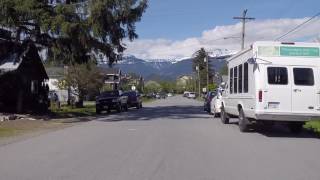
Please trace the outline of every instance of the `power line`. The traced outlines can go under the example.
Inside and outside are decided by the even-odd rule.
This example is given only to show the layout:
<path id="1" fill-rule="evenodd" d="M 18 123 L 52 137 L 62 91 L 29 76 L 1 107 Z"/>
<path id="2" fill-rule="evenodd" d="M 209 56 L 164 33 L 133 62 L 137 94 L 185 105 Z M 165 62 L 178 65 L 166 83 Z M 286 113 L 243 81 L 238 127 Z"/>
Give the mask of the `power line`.
<path id="1" fill-rule="evenodd" d="M 294 28 L 283 35 L 282 35 L 275 39 L 275 41 L 277 41 L 281 39 L 286 36 L 295 31 L 309 22 L 315 18 L 320 15 L 320 12 L 316 14 L 307 20 L 302 23 L 298 25 Z"/>

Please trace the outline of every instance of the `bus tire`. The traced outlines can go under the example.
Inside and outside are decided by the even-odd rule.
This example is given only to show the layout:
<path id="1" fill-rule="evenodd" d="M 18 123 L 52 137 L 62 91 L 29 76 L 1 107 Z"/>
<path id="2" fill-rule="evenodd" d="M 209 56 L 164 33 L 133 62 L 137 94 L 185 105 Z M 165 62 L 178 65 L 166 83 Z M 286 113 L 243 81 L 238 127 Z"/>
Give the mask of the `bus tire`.
<path id="1" fill-rule="evenodd" d="M 240 108 L 239 111 L 239 123 L 238 123 L 240 131 L 243 132 L 248 132 L 250 123 L 248 119 L 245 115 L 242 108 Z"/>
<path id="2" fill-rule="evenodd" d="M 229 124 L 229 118 L 226 112 L 225 111 L 223 105 L 221 108 L 220 119 L 221 117 L 221 122 L 224 124 Z"/>

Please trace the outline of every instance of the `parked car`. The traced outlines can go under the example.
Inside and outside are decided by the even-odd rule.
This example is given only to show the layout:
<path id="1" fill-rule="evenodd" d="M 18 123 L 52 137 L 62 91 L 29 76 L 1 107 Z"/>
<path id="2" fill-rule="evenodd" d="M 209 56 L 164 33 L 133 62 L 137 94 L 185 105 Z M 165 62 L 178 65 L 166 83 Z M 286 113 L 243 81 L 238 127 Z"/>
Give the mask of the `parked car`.
<path id="1" fill-rule="evenodd" d="M 191 99 L 195 99 L 196 97 L 196 93 L 192 92 L 190 92 L 187 94 L 187 98 Z"/>
<path id="2" fill-rule="evenodd" d="M 204 111 L 208 111 L 206 112 L 211 113 L 211 102 L 213 98 L 216 94 L 216 92 L 214 91 L 209 91 L 204 97 Z"/>
<path id="3" fill-rule="evenodd" d="M 156 95 L 157 100 L 158 99 L 165 99 L 167 97 L 166 93 L 162 92 L 158 93 Z"/>
<path id="4" fill-rule="evenodd" d="M 141 96 L 138 92 L 134 91 L 130 91 L 123 93 L 123 95 L 128 97 L 128 102 L 127 100 L 128 107 L 136 107 L 138 109 L 142 108 L 142 101 Z"/>
<path id="5" fill-rule="evenodd" d="M 115 111 L 120 112 L 123 110 L 127 111 L 128 109 L 128 103 L 127 105 L 128 97 L 124 95 L 123 95 L 121 91 L 116 90 L 114 91 L 106 91 L 100 94 L 96 99 L 96 113 L 99 114 L 104 110 L 105 110 L 109 113 L 112 110 L 117 110 Z"/>
<path id="6" fill-rule="evenodd" d="M 168 93 L 167 96 L 169 97 L 173 97 L 173 94 L 172 93 Z"/>
<path id="7" fill-rule="evenodd" d="M 184 97 L 188 97 L 188 94 L 191 92 L 187 91 L 184 91 L 183 96 Z"/>
<path id="8" fill-rule="evenodd" d="M 214 115 L 215 116 L 220 116 L 222 103 L 222 91 L 224 90 L 220 89 L 218 90 L 217 90 L 210 103 L 210 113 Z"/>

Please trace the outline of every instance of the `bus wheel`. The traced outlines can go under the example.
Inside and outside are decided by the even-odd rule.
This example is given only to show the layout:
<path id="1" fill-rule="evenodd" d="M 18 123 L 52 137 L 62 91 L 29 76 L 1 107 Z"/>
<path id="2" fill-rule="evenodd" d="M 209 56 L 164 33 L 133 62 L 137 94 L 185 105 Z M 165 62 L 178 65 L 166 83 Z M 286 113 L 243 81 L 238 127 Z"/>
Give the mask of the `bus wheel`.
<path id="1" fill-rule="evenodd" d="M 224 124 L 228 124 L 229 122 L 229 118 L 226 113 L 223 106 L 221 108 L 220 119 L 221 117 L 221 122 Z"/>
<path id="2" fill-rule="evenodd" d="M 239 111 L 239 128 L 241 132 L 247 132 L 249 129 L 250 122 L 249 121 L 245 116 L 245 115 L 242 108 L 240 108 Z"/>

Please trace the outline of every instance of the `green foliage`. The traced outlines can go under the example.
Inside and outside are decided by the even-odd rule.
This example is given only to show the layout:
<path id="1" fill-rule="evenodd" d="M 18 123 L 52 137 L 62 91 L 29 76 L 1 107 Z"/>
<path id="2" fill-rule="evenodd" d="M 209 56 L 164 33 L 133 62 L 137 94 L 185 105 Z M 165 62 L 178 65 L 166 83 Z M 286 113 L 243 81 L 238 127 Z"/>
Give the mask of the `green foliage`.
<path id="1" fill-rule="evenodd" d="M 161 85 L 158 83 L 154 81 L 149 81 L 145 84 L 144 88 L 144 92 L 145 94 L 158 92 L 162 91 Z"/>
<path id="2" fill-rule="evenodd" d="M 67 72 L 63 79 L 59 80 L 58 84 L 62 89 L 66 89 L 70 86 L 75 92 L 75 93 L 79 98 L 79 102 L 82 103 L 85 96 L 89 94 L 90 93 L 97 92 L 97 94 L 102 87 L 104 83 L 103 80 L 103 76 L 102 76 L 100 71 L 94 63 L 90 62 L 89 63 L 81 64 L 75 64 L 68 67 Z"/>
<path id="3" fill-rule="evenodd" d="M 16 41 L 30 41 L 48 48 L 48 54 L 50 58 L 56 61 L 60 61 L 64 64 L 87 62 L 91 57 L 87 54 L 94 51 L 98 53 L 103 53 L 108 59 L 110 64 L 118 60 L 125 49 L 125 45 L 121 41 L 126 38 L 133 40 L 138 37 L 135 31 L 135 23 L 141 20 L 141 18 L 147 7 L 147 0 L 68 0 L 64 1 L 50 0 L 0 0 L 0 29 L 10 30 L 16 37 L 0 37 Z M 26 38 L 21 39 L 22 35 Z"/>
<path id="4" fill-rule="evenodd" d="M 74 117 L 91 116 L 96 115 L 95 103 L 91 105 L 84 105 L 83 107 L 79 108 L 74 108 L 70 106 L 63 106 L 59 109 L 55 109 L 50 112 L 52 113 L 51 116 L 53 116 L 55 118 L 69 118 Z"/>
<path id="5" fill-rule="evenodd" d="M 159 83 L 161 87 L 162 91 L 163 92 L 167 93 L 172 92 L 170 93 L 175 92 L 176 92 L 176 84 L 175 82 L 167 81 L 162 81 L 160 82 Z"/>
<path id="6" fill-rule="evenodd" d="M 208 85 L 208 90 L 211 91 L 215 90 L 217 87 L 218 86 L 214 83 L 212 83 Z"/>
<path id="7" fill-rule="evenodd" d="M 307 122 L 304 126 L 304 128 L 311 130 L 319 134 L 320 134 L 320 120 L 314 120 L 316 121 L 311 121 Z"/>

